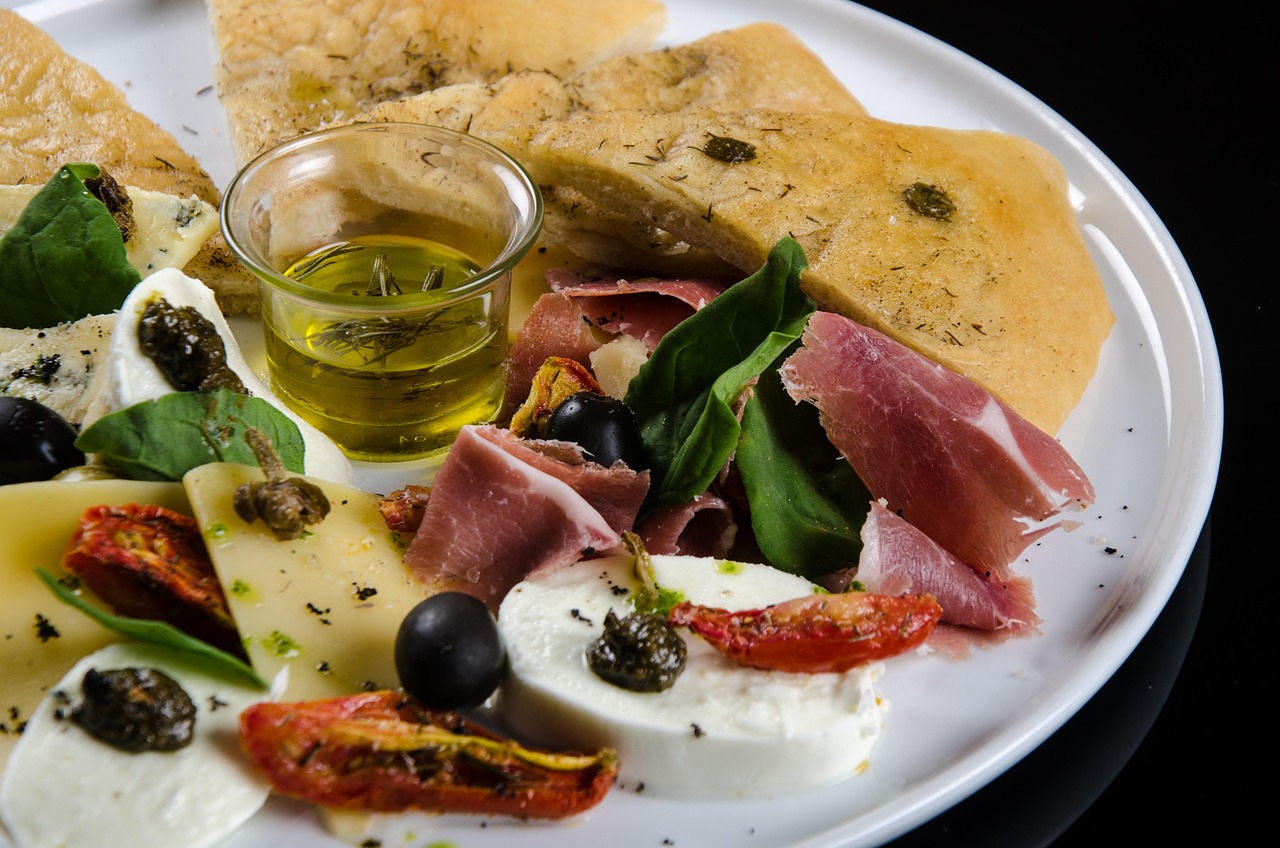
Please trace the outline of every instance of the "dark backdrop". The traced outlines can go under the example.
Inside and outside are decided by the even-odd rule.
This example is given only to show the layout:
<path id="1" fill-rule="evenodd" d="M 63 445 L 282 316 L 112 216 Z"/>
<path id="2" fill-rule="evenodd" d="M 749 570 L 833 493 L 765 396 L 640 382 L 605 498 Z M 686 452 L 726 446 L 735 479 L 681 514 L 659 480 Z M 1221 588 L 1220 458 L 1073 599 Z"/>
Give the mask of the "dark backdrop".
<path id="1" fill-rule="evenodd" d="M 1180 245 L 1208 307 L 1224 368 L 1226 431 L 1222 468 L 1207 535 L 1165 614 L 1135 655 L 1079 717 L 1011 773 L 965 804 L 901 840 L 901 845 L 1091 845 L 1180 843 L 1208 824 L 1212 844 L 1232 844 L 1265 818 L 1260 774 L 1270 774 L 1276 732 L 1263 722 L 1259 678 L 1272 669 L 1263 630 L 1273 630 L 1275 544 L 1267 520 L 1277 465 L 1263 436 L 1263 407 L 1278 385 L 1263 347 L 1271 341 L 1278 277 L 1273 259 L 1278 195 L 1271 107 L 1276 102 L 1272 37 L 1260 20 L 1235 3 L 1188 5 L 1086 1 L 1067 4 L 870 0 L 864 3 L 967 52 L 1027 89 L 1089 137 L 1135 183 Z"/>

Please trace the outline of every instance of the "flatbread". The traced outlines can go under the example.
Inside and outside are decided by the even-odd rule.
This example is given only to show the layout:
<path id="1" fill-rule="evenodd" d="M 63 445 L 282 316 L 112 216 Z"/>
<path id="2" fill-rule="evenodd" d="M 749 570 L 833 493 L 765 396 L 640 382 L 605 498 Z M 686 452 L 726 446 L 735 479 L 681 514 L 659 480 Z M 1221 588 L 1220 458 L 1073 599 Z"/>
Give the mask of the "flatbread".
<path id="1" fill-rule="evenodd" d="M 745 273 L 759 267 L 777 240 L 790 235 L 804 246 L 810 265 L 801 283 L 820 306 L 880 330 L 981 384 L 1049 434 L 1058 430 L 1096 370 L 1100 348 L 1114 320 L 1101 281 L 1078 226 L 1061 166 L 1048 152 L 1028 140 L 1000 133 L 902 125 L 847 113 L 684 110 L 674 113 L 616 109 L 545 122 L 532 136 L 516 131 L 501 142 L 532 170 L 538 182 L 572 187 L 596 202 L 655 225 L 695 247 L 713 252 Z M 942 220 L 914 211 L 903 193 L 915 184 L 940 188 L 954 204 L 954 213 Z M 732 163 L 709 155 L 716 137 L 753 145 L 753 159 Z"/>
<path id="2" fill-rule="evenodd" d="M 815 53 L 783 26 L 772 23 L 755 23 L 719 32 L 677 46 L 606 59 L 565 80 L 545 72 L 527 71 L 509 75 L 492 84 L 451 85 L 376 106 L 351 121 L 404 121 L 444 126 L 506 145 L 516 136 L 526 140 L 542 123 L 575 113 L 635 109 L 667 113 L 690 109 L 730 111 L 761 107 L 783 111 L 838 111 L 865 116 L 865 108 Z M 733 271 L 718 255 L 694 247 L 654 227 L 651 221 L 635 218 L 588 199 L 569 185 L 542 184 L 544 203 L 543 245 L 567 247 L 586 260 L 622 267 L 638 266 L 649 272 L 698 276 L 720 276 Z M 657 151 L 636 151 L 639 162 Z"/>
<path id="3" fill-rule="evenodd" d="M 210 177 L 167 131 L 131 107 L 122 91 L 91 67 L 66 53 L 49 35 L 13 11 L 0 9 L 0 166 L 0 185 L 43 184 L 68 162 L 91 162 L 111 174 L 121 185 L 171 194 L 180 198 L 196 197 L 217 208 L 221 195 Z M 184 270 L 216 290 L 222 309 L 230 314 L 256 310 L 258 282 L 233 258 L 220 233 L 214 234 Z"/>
<path id="4" fill-rule="evenodd" d="M 665 7 L 655 0 L 456 0 L 273 0 L 269 5 L 252 0 L 210 0 L 210 12 L 219 58 L 215 76 L 219 96 L 228 116 L 234 150 L 241 164 L 280 141 L 347 119 L 382 103 L 451 84 L 493 82 L 512 72 L 531 68 L 566 77 L 604 58 L 647 49 L 665 23 Z"/>

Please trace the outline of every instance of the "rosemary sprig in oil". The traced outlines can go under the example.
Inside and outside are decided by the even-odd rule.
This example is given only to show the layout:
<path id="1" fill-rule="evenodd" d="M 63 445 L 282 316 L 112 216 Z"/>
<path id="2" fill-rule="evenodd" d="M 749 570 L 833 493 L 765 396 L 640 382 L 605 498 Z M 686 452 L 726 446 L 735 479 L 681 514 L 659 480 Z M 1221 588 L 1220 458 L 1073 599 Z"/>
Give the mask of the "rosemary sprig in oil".
<path id="1" fill-rule="evenodd" d="M 417 319 L 408 319 L 384 316 L 338 322 L 308 336 L 306 340 L 312 348 L 323 349 L 340 356 L 357 355 L 365 365 L 382 364 L 395 352 L 411 346 L 440 314 L 436 313 Z M 385 254 L 378 254 L 374 259 L 372 273 L 365 291 L 367 297 L 392 297 L 404 294 L 390 268 Z M 444 266 L 433 263 L 424 279 L 420 290 L 426 292 L 440 288 L 444 281 Z M 314 258 L 321 263 L 342 254 L 342 246 Z M 319 268 L 318 263 L 304 273 L 310 273 Z"/>

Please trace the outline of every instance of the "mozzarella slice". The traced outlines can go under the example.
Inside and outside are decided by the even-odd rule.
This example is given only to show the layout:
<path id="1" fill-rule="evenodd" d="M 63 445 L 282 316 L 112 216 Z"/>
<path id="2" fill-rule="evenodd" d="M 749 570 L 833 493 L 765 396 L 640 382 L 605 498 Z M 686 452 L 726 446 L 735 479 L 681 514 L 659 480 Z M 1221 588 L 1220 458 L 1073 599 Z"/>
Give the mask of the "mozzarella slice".
<path id="1" fill-rule="evenodd" d="M 0 783 L 0 814 L 17 848 L 50 848 L 93 845 L 97 848 L 202 848 L 220 843 L 263 805 L 270 788 L 238 750 L 238 716 L 241 711 L 267 694 L 216 671 L 194 655 L 155 645 L 122 642 L 102 649 L 78 662 L 36 710 L 13 752 Z M 179 751 L 128 753 L 95 739 L 67 717 L 70 708 L 57 692 L 78 703 L 83 677 L 90 668 L 103 670 L 145 666 L 162 670 L 181 684 L 197 707 L 193 742 Z"/>
<path id="2" fill-rule="evenodd" d="M 608 684 L 588 669 L 585 650 L 601 634 L 606 613 L 612 608 L 620 616 L 630 611 L 628 597 L 636 587 L 629 557 L 612 557 L 582 562 L 516 585 L 500 607 L 499 624 L 509 655 L 509 673 L 498 693 L 497 713 L 518 735 L 544 747 L 577 749 L 616 748 L 621 759 L 620 782 L 668 797 L 723 797 L 771 794 L 834 783 L 861 771 L 882 728 L 882 708 L 871 686 L 882 665 L 874 664 L 840 674 L 793 674 L 744 668 L 728 660 L 688 631 L 681 631 L 689 650 L 685 670 L 669 691 L 639 694 Z M 813 583 L 766 566 L 726 562 L 705 558 L 655 556 L 653 562 L 657 583 L 696 603 L 733 610 L 757 608 L 813 593 Z"/>
<path id="3" fill-rule="evenodd" d="M 305 443 L 304 463 L 306 473 L 311 476 L 349 485 L 352 478 L 352 464 L 330 439 L 291 410 L 273 394 L 245 359 L 224 316 L 217 305 L 214 293 L 204 284 L 173 269 L 166 269 L 155 273 L 138 284 L 121 307 L 108 352 L 108 384 L 104 395 L 108 411 L 114 411 L 173 392 L 174 388 L 153 361 L 141 351 L 137 334 L 138 323 L 147 306 L 156 298 L 162 298 L 175 307 L 194 307 L 216 327 L 225 347 L 228 367 L 239 376 L 249 394 L 269 402 L 297 424 Z"/>

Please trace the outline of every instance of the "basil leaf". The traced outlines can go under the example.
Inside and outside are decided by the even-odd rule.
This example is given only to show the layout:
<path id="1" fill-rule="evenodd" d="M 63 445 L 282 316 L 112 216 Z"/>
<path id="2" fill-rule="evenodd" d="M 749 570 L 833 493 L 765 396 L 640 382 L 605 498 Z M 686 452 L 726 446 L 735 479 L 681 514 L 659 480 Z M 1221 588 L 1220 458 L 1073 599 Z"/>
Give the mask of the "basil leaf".
<path id="1" fill-rule="evenodd" d="M 88 164 L 70 164 L 63 167 L 29 203 L 11 229 L 0 240 L 0 326 L 15 328 L 44 328 L 96 314 L 115 312 L 142 277 L 128 262 L 122 236 L 107 207 L 85 187 L 83 180 L 100 175 L 98 167 Z"/>
<path id="2" fill-rule="evenodd" d="M 798 337 L 815 306 L 799 287 L 799 276 L 807 264 L 802 248 L 793 239 L 785 238 L 774 247 L 762 269 L 732 287 L 666 334 L 632 381 L 625 399 L 636 415 L 651 468 L 651 485 L 644 511 L 686 503 L 709 487 L 737 446 L 740 427 L 732 406 L 746 386 Z"/>
<path id="3" fill-rule="evenodd" d="M 249 680 L 263 689 L 269 689 L 268 684 L 247 664 L 238 658 L 181 631 L 165 622 L 127 617 L 105 612 L 69 590 L 44 569 L 37 568 L 36 573 L 61 601 L 79 610 L 107 628 L 122 635 L 140 641 L 188 651 L 211 660 L 226 670 Z"/>
<path id="4" fill-rule="evenodd" d="M 256 466 L 257 461 L 245 438 L 245 431 L 252 427 L 261 430 L 271 441 L 287 470 L 303 473 L 304 442 L 296 424 L 267 401 L 224 389 L 207 392 L 173 392 L 104 416 L 82 432 L 74 444 L 83 452 L 103 455 L 111 465 L 135 480 L 180 480 L 189 469 L 213 462 L 234 462 Z"/>
<path id="5" fill-rule="evenodd" d="M 752 527 L 758 546 L 772 566 L 813 579 L 840 569 L 856 567 L 862 547 L 860 530 L 870 509 L 871 494 L 851 466 L 831 444 L 821 426 L 816 406 L 796 403 L 787 395 L 775 366 L 763 373 L 743 411 L 742 432 L 735 458 L 750 506 Z M 773 364 L 780 367 L 782 356 Z"/>

